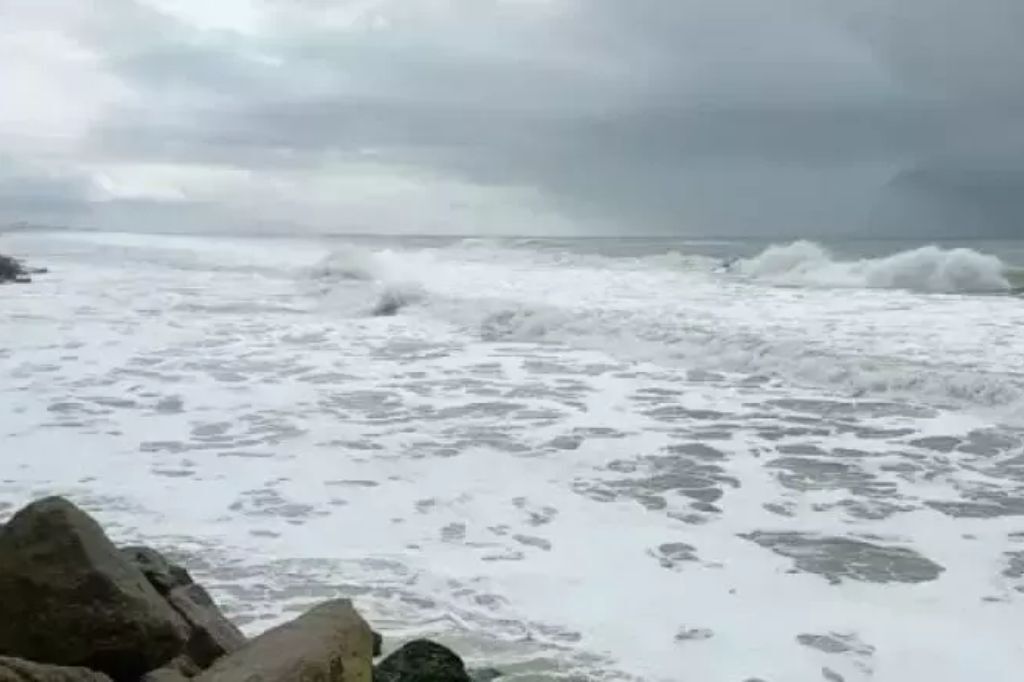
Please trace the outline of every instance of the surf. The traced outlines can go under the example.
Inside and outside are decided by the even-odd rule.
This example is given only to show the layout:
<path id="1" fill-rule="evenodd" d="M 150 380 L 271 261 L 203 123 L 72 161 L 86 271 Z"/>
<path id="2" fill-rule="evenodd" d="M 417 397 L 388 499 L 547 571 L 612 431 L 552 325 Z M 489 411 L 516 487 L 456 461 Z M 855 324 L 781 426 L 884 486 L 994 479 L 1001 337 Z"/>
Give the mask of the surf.
<path id="1" fill-rule="evenodd" d="M 998 257 L 966 248 L 945 249 L 933 244 L 883 257 L 842 260 L 822 245 L 808 241 L 798 241 L 787 245 L 773 245 L 755 257 L 736 261 L 729 270 L 747 278 L 780 285 L 833 288 L 894 289 L 923 293 L 962 294 L 1012 293 L 1015 288 L 1010 279 L 1011 269 Z"/>

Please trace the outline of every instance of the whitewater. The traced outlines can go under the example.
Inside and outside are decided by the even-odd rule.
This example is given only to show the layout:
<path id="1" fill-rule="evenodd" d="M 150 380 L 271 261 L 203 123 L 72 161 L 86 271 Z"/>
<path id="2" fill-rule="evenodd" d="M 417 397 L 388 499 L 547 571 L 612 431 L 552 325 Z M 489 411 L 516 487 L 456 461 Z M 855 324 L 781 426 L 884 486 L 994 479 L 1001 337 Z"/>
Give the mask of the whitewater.
<path id="1" fill-rule="evenodd" d="M 78 232 L 0 234 L 0 250 L 51 270 L 30 285 L 0 286 L 0 519 L 36 496 L 63 493 L 95 515 L 119 541 L 154 543 L 184 561 L 246 630 L 254 634 L 332 595 L 351 597 L 391 642 L 423 634 L 452 645 L 473 664 L 495 666 L 515 680 L 621 680 L 661 682 L 1017 681 L 1024 664 L 1024 243 L 826 245 L 716 241 L 173 236 Z"/>

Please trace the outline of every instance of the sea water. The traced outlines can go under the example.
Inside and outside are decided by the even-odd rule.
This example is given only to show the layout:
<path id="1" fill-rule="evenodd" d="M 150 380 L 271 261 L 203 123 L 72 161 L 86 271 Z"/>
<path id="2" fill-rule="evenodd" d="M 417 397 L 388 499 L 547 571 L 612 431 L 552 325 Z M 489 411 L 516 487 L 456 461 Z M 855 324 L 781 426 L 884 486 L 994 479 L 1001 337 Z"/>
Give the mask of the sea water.
<path id="1" fill-rule="evenodd" d="M 1019 296 L 1024 242 L 838 243 L 631 239 L 245 238 L 57 232 L 3 235 L 0 249 L 51 269 L 32 284 L 0 287 L 0 519 L 40 494 L 65 494 L 97 516 L 120 542 L 149 542 L 184 560 L 238 622 L 254 634 L 330 596 L 350 596 L 390 641 L 428 635 L 455 646 L 473 664 L 497 666 L 513 678 L 730 682 L 1019 680 L 1024 662 L 1024 302 Z"/>

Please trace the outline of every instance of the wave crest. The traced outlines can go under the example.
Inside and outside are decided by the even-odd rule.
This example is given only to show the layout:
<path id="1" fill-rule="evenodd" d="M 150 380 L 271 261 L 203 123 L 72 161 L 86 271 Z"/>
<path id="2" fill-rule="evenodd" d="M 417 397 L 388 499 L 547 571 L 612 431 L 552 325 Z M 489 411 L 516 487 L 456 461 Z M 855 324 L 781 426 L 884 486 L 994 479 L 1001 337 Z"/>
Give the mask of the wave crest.
<path id="1" fill-rule="evenodd" d="M 373 253 L 355 248 L 349 248 L 343 251 L 332 252 L 309 270 L 309 275 L 315 279 L 329 281 L 342 281 L 346 280 L 365 281 L 372 281 L 378 279 L 379 273 L 379 265 L 376 260 Z"/>
<path id="2" fill-rule="evenodd" d="M 772 246 L 756 257 L 737 261 L 732 270 L 748 277 L 784 285 L 853 288 L 898 289 L 927 293 L 1004 293 L 1011 290 L 1007 266 L 997 257 L 965 248 L 944 249 L 937 246 L 927 246 L 880 258 L 851 261 L 836 260 L 828 250 L 813 242 L 799 241 L 788 245 Z"/>

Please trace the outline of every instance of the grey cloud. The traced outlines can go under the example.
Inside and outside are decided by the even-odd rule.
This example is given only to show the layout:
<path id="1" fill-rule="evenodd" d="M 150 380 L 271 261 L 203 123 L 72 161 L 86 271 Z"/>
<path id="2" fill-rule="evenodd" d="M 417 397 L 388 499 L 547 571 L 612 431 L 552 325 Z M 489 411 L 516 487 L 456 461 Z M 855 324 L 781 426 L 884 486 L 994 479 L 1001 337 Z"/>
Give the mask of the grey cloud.
<path id="1" fill-rule="evenodd" d="M 123 159 L 235 165 L 247 168 L 314 167 L 325 158 L 373 158 L 457 175 L 473 183 L 533 187 L 595 229 L 748 233 L 852 231 L 899 223 L 906 230 L 1011 232 L 1023 202 L 1001 187 L 1014 184 L 1016 165 L 1007 168 L 1000 151 L 1024 141 L 1024 58 L 1022 4 L 1014 0 L 988 0 L 973 4 L 942 0 L 868 0 L 864 3 L 731 0 L 654 0 L 641 4 L 609 0 L 561 0 L 560 11 L 541 16 L 515 14 L 500 3 L 452 3 L 463 8 L 424 26 L 399 21 L 387 30 L 363 32 L 294 25 L 265 37 L 199 31 L 128 0 L 116 0 L 121 11 L 89 28 L 89 36 L 107 56 L 107 66 L 143 95 L 143 105 L 124 109 L 95 129 L 93 153 Z M 990 206 L 962 225 L 935 221 L 936 205 L 948 213 L 950 201 Z M 302 4 L 315 15 L 317 3 Z"/>

